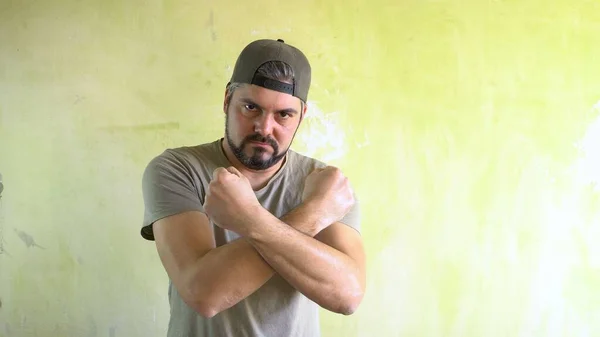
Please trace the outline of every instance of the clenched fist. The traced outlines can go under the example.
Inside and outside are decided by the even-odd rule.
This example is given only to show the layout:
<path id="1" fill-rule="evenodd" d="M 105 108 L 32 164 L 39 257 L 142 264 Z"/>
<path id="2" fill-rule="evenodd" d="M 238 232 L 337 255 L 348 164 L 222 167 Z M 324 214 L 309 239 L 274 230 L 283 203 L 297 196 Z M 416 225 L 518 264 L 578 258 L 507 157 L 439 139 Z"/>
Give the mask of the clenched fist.
<path id="1" fill-rule="evenodd" d="M 208 217 L 217 225 L 222 228 L 236 232 L 241 235 L 245 234 L 249 222 L 256 213 L 256 210 L 262 207 L 259 203 L 248 179 L 233 167 L 224 168 L 220 167 L 213 172 L 213 178 L 209 185 L 205 196 L 204 209 Z"/>
<path id="2" fill-rule="evenodd" d="M 355 202 L 354 195 L 348 180 L 338 168 L 332 166 L 328 166 L 324 168 L 318 168 L 309 174 L 306 179 L 302 198 L 303 202 L 317 203 L 320 212 L 323 216 L 323 228 L 331 224 L 342 219 L 348 213 Z"/>

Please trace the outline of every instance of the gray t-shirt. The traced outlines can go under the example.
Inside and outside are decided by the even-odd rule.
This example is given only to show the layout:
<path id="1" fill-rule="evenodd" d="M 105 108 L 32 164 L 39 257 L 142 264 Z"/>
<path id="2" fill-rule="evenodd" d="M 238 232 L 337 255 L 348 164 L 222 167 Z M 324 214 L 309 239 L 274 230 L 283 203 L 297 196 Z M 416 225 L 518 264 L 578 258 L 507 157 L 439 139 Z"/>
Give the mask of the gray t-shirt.
<path id="1" fill-rule="evenodd" d="M 255 292 L 235 305 L 209 319 L 198 314 L 183 301 L 173 283 L 169 282 L 170 318 L 167 337 L 180 337 L 229 336 L 318 337 L 320 334 L 318 306 L 294 288 L 276 273 L 271 279 Z M 216 168 L 232 166 L 222 151 L 221 140 L 192 147 L 183 147 L 167 150 L 150 161 L 143 174 L 143 194 L 145 206 L 143 225 L 141 232 L 142 237 L 148 240 L 154 240 L 151 224 L 162 218 L 186 211 L 203 211 L 205 192 Z M 271 179 L 266 186 L 254 193 L 263 207 L 279 218 L 301 204 L 301 197 L 305 179 L 314 168 L 326 166 L 322 162 L 289 150 L 284 165 Z M 216 244 L 219 247 L 240 237 L 237 233 L 223 229 L 211 223 Z M 348 215 L 340 222 L 359 230 L 360 211 L 358 201 Z"/>

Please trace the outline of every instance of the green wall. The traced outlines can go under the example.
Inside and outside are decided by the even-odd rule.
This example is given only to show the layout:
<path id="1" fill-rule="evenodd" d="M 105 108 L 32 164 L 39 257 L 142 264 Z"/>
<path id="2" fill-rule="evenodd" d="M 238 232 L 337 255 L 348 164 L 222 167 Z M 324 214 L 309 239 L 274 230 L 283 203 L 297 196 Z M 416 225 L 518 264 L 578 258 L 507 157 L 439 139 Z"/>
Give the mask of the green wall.
<path id="1" fill-rule="evenodd" d="M 398 1 L 256 1 L 252 2 L 182 1 L 0 1 L 0 168 L 5 188 L 0 201 L 0 336 L 164 336 L 168 320 L 167 279 L 153 245 L 138 236 L 142 218 L 141 173 L 148 160 L 165 148 L 211 141 L 223 134 L 222 96 L 237 54 L 245 44 L 256 38 L 281 38 L 304 49 L 314 68 L 309 115 L 293 148 L 340 166 L 349 176 L 363 204 L 363 234 L 369 257 L 369 285 L 363 304 L 355 315 L 346 317 L 323 313 L 323 336 L 497 337 L 514 336 L 600 336 L 600 60 L 600 4 L 596 1 Z"/>

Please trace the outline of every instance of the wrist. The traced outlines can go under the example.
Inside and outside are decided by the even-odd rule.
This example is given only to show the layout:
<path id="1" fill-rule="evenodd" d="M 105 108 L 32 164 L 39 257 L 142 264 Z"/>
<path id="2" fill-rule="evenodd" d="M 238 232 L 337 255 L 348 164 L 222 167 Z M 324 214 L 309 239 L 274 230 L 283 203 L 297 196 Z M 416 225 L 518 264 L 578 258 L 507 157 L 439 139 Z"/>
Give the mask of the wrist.
<path id="1" fill-rule="evenodd" d="M 254 239 L 261 236 L 265 235 L 265 231 L 268 229 L 268 225 L 274 217 L 271 213 L 259 204 L 256 206 L 247 208 L 248 217 L 250 220 L 245 227 L 244 233 L 239 233 L 248 239 Z"/>
<path id="2" fill-rule="evenodd" d="M 327 215 L 323 202 L 317 199 L 305 200 L 298 208 L 298 212 L 302 214 L 302 221 L 298 223 L 298 226 L 292 226 L 295 228 L 314 238 L 314 236 L 322 229 L 330 225 L 332 221 Z"/>

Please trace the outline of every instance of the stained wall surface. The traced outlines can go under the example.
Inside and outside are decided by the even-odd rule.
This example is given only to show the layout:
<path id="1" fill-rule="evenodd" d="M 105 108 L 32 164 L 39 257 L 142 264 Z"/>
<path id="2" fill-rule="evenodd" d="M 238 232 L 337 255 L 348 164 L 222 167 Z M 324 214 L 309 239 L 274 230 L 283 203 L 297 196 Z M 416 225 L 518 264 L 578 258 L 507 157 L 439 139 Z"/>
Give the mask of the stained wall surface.
<path id="1" fill-rule="evenodd" d="M 313 64 L 313 86 L 309 98 L 310 112 L 297 137 L 294 149 L 341 167 L 353 183 L 363 207 L 363 236 L 368 254 L 368 291 L 358 312 L 348 317 L 322 312 L 323 336 L 497 337 L 600 336 L 600 170 L 600 4 L 596 1 L 485 1 L 463 0 L 419 1 L 256 1 L 252 2 L 182 1 L 30 1 L 0 0 L 0 167 L 4 188 L 0 202 L 0 336 L 164 336 L 168 322 L 167 279 L 153 244 L 139 237 L 142 217 L 141 174 L 148 160 L 166 148 L 210 142 L 223 135 L 222 95 L 239 50 L 249 41 L 260 38 L 281 38 L 303 49 Z"/>

